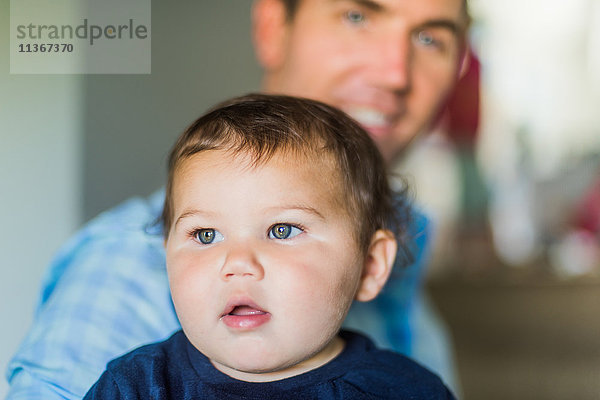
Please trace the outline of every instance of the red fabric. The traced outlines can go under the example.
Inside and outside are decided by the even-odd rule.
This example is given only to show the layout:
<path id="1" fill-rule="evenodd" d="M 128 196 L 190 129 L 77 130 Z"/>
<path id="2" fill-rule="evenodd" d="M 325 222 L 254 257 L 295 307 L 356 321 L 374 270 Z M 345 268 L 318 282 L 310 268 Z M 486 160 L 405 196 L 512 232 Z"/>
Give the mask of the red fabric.
<path id="1" fill-rule="evenodd" d="M 577 210 L 575 220 L 576 226 L 599 235 L 600 235 L 600 176 L 590 188 L 585 195 Z"/>
<path id="2" fill-rule="evenodd" d="M 459 81 L 455 89 L 451 95 L 447 103 L 445 119 L 447 135 L 453 142 L 462 145 L 474 145 L 476 141 L 480 122 L 480 78 L 481 66 L 479 61 L 475 55 L 471 51 L 470 56 L 470 63 L 465 74 Z"/>

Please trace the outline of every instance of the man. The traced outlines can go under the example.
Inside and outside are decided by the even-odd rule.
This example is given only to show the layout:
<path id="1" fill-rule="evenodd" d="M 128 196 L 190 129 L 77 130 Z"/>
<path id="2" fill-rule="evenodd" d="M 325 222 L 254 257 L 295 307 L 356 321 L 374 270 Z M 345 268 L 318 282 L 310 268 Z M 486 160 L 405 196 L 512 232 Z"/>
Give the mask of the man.
<path id="1" fill-rule="evenodd" d="M 311 97 L 334 105 L 349 113 L 369 131 L 387 162 L 391 164 L 413 138 L 430 127 L 465 64 L 465 32 L 468 22 L 464 0 L 257 0 L 253 14 L 255 46 L 258 60 L 264 69 L 264 91 Z M 60 253 L 48 271 L 34 325 L 9 366 L 10 399 L 80 398 L 99 376 L 108 360 L 142 344 L 166 338 L 179 327 L 169 295 L 160 227 L 152 224 L 161 213 L 163 192 L 158 192 L 146 201 L 132 200 L 98 217 L 75 236 Z M 424 250 L 427 238 L 425 219 L 417 216 L 414 230 L 423 232 L 417 242 L 416 263 L 404 271 L 399 271 L 376 302 L 361 308 L 353 307 L 348 322 L 349 326 L 366 329 L 381 345 L 406 353 L 427 365 L 448 381 L 453 378 L 447 374 L 447 357 L 434 347 L 433 357 L 422 351 L 442 340 L 423 303 L 420 293 Z"/>
<path id="2" fill-rule="evenodd" d="M 254 15 L 255 29 L 255 45 L 258 58 L 265 71 L 264 90 L 314 98 L 341 108 L 367 128 L 387 161 L 391 163 L 417 134 L 427 130 L 465 65 L 465 31 L 468 21 L 464 0 L 431 0 L 423 1 L 373 0 L 338 1 L 330 0 L 287 0 L 287 9 L 278 1 L 261 1 L 256 4 Z"/>

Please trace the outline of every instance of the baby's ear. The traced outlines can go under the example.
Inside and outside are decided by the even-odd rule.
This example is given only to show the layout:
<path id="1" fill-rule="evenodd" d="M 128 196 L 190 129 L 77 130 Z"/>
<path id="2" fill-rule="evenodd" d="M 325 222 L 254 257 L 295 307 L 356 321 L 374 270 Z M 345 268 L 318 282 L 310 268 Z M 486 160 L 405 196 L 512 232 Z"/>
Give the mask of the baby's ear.
<path id="1" fill-rule="evenodd" d="M 391 272 L 397 249 L 397 243 L 393 233 L 388 230 L 377 230 L 372 237 L 365 259 L 365 263 L 360 284 L 356 294 L 355 299 L 359 301 L 369 301 L 377 296 L 385 284 Z"/>

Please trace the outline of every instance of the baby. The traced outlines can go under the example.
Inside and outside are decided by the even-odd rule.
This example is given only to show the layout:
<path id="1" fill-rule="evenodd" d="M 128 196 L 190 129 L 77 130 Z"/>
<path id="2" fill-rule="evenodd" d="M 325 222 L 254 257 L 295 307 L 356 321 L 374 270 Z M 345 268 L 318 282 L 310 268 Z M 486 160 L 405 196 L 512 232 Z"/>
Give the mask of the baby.
<path id="1" fill-rule="evenodd" d="M 395 399 L 441 399 L 454 398 L 438 377 L 403 356 L 376 348 L 371 341 L 362 335 L 339 329 L 353 300 L 370 301 L 384 287 L 396 255 L 397 243 L 407 222 L 398 219 L 397 204 L 387 182 L 383 160 L 366 132 L 345 114 L 319 102 L 283 96 L 251 95 L 226 102 L 194 122 L 180 137 L 171 152 L 163 221 L 168 273 L 172 298 L 183 329 L 164 342 L 144 346 L 109 363 L 105 372 L 84 398 L 195 399 L 355 399 L 372 398 Z"/>

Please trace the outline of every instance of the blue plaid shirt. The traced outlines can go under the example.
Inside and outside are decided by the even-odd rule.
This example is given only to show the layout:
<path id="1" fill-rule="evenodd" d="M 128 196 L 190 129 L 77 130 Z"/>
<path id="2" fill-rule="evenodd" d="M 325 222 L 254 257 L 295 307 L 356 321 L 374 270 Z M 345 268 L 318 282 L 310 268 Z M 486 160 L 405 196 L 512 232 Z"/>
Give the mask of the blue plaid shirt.
<path id="1" fill-rule="evenodd" d="M 58 254 L 45 276 L 33 326 L 8 366 L 7 375 L 10 385 L 8 399 L 80 399 L 103 372 L 108 361 L 141 345 L 165 339 L 180 327 L 171 299 L 166 271 L 161 227 L 155 223 L 162 210 L 164 191 L 160 191 L 145 200 L 136 198 L 98 216 L 72 238 Z M 422 300 L 421 289 L 425 249 L 428 237 L 426 219 L 417 213 L 413 228 L 418 250 L 414 255 L 417 262 L 405 269 L 396 269 L 382 293 L 372 302 L 354 304 L 344 325 L 367 333 L 382 347 L 391 348 L 416 359 L 438 373 L 451 386 L 452 376 L 444 337 L 440 328 Z"/>

